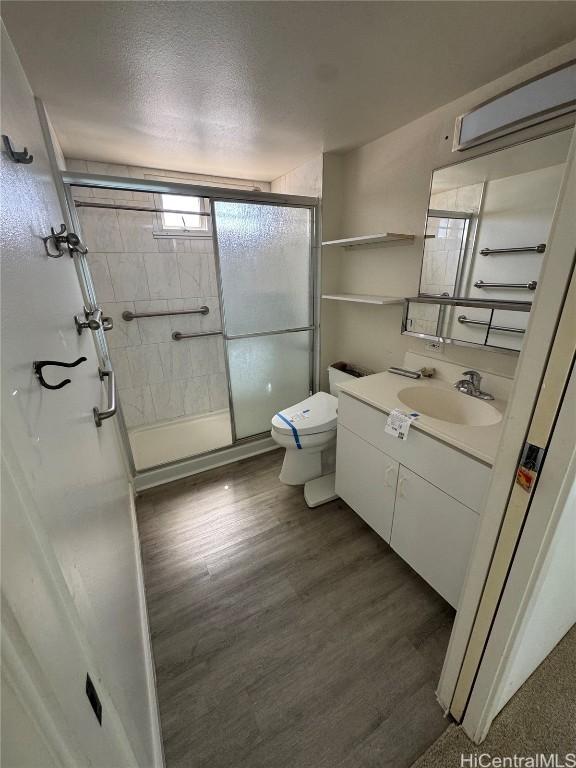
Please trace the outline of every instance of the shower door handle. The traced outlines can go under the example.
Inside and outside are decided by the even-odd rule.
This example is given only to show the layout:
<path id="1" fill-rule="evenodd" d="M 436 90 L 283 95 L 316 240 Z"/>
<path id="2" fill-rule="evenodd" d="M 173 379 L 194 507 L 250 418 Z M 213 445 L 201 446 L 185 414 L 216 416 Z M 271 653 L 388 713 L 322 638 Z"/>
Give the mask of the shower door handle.
<path id="1" fill-rule="evenodd" d="M 105 410 L 101 410 L 97 407 L 93 407 L 94 422 L 95 420 L 96 427 L 101 427 L 103 421 L 115 415 L 117 410 L 116 396 L 115 377 L 114 371 L 111 369 L 103 369 L 99 368 L 99 376 L 101 381 L 107 378 L 107 394 L 108 406 Z"/>

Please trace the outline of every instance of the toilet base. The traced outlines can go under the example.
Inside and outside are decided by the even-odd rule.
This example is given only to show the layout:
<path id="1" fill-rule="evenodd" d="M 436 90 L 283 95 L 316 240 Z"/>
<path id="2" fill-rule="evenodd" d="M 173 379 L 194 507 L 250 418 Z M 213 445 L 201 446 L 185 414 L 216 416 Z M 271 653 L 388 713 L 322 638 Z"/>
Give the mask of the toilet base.
<path id="1" fill-rule="evenodd" d="M 282 467 L 279 478 L 282 483 L 289 485 L 302 485 L 311 480 L 318 478 L 322 475 L 322 450 L 313 451 L 309 450 L 286 450 Z"/>
<path id="2" fill-rule="evenodd" d="M 335 491 L 335 473 L 331 473 L 307 482 L 304 486 L 304 497 L 308 507 L 313 508 L 334 500 L 339 498 Z"/>

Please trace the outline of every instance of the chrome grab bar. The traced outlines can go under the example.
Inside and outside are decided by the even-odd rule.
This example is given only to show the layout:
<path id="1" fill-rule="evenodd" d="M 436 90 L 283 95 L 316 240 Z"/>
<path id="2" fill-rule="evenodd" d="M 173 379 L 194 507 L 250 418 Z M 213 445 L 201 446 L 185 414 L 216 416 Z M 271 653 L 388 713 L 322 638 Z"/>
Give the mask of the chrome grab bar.
<path id="1" fill-rule="evenodd" d="M 459 323 L 463 324 L 467 324 L 481 326 L 489 326 L 490 331 L 494 331 L 518 333 L 523 334 L 525 333 L 525 329 L 504 326 L 492 325 L 490 321 L 487 321 L 468 319 L 465 315 L 461 315 L 457 318 Z"/>
<path id="2" fill-rule="evenodd" d="M 98 368 L 99 376 L 102 382 L 107 377 L 107 392 L 108 406 L 106 410 L 101 410 L 97 407 L 93 407 L 94 422 L 95 420 L 96 427 L 101 427 L 103 421 L 115 415 L 117 410 L 116 396 L 115 377 L 114 371 L 111 369 L 104 369 Z"/>
<path id="3" fill-rule="evenodd" d="M 140 318 L 156 317 L 178 315 L 200 314 L 205 315 L 209 314 L 209 307 L 204 305 L 197 309 L 179 310 L 169 310 L 153 312 L 134 313 L 127 310 L 122 313 L 122 318 L 126 321 L 132 321 L 133 319 Z"/>
<path id="4" fill-rule="evenodd" d="M 179 341 L 184 339 L 201 337 L 222 335 L 222 331 L 213 331 L 207 332 L 191 333 L 187 334 L 176 331 L 172 333 L 172 340 Z"/>
<path id="5" fill-rule="evenodd" d="M 474 283 L 474 287 L 486 289 L 495 288 L 503 288 L 524 289 L 534 291 L 537 286 L 537 281 L 534 280 L 527 283 L 508 283 L 486 282 L 479 280 Z"/>
<path id="6" fill-rule="evenodd" d="M 266 336 L 299 332 L 314 330 L 314 326 L 307 326 L 303 327 L 293 328 L 271 331 L 234 335 L 226 335 L 226 341 L 234 341 L 242 339 L 255 338 Z M 220 331 L 214 331 L 185 334 L 176 331 L 172 333 L 172 339 L 178 341 L 187 338 L 193 338 L 201 336 L 206 336 L 223 335 L 223 331 L 219 330 Z M 513 304 L 515 302 L 507 302 Z"/>
<path id="7" fill-rule="evenodd" d="M 496 249 L 485 248 L 480 251 L 480 254 L 485 255 L 499 254 L 508 253 L 518 253 L 531 252 L 544 253 L 546 249 L 546 243 L 542 243 L 535 246 L 518 247 L 514 248 Z"/>

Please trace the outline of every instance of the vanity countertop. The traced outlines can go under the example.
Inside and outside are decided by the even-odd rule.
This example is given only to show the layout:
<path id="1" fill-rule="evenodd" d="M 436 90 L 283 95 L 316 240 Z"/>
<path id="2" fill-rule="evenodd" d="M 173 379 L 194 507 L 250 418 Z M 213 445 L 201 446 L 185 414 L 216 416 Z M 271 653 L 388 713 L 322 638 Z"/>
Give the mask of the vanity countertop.
<path id="1" fill-rule="evenodd" d="M 422 414 L 411 424 L 411 429 L 420 430 L 492 466 L 494 462 L 502 428 L 503 420 L 487 426 L 473 426 L 449 422 Z M 397 397 L 400 391 L 408 387 L 439 388 L 453 390 L 452 384 L 440 379 L 412 379 L 387 372 L 383 372 L 363 377 L 338 386 L 341 391 L 387 414 L 396 408 L 405 412 L 412 411 Z M 507 404 L 503 399 L 494 399 L 489 403 L 503 415 Z M 463 393 L 461 397 L 471 397 Z"/>

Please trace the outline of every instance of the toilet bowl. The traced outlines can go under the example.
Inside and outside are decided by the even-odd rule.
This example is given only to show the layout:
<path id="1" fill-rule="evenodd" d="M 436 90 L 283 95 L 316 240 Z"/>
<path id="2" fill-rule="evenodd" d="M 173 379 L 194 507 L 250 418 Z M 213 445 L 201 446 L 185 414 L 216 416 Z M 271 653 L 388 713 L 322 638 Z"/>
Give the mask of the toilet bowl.
<path id="1" fill-rule="evenodd" d="M 327 456 L 323 456 L 329 448 L 335 446 L 337 415 L 337 398 L 324 392 L 318 392 L 310 397 L 276 414 L 272 419 L 271 436 L 276 443 L 287 450 L 280 475 L 281 482 L 290 485 L 302 485 L 311 480 L 321 476 L 327 470 Z"/>
<path id="2" fill-rule="evenodd" d="M 281 482 L 290 485 L 301 485 L 334 472 L 337 417 L 337 401 L 338 384 L 354 378 L 345 372 L 329 367 L 330 394 L 323 392 L 319 392 L 300 402 L 277 413 L 272 419 L 271 437 L 280 446 L 286 449 L 284 460 L 279 478 Z"/>

